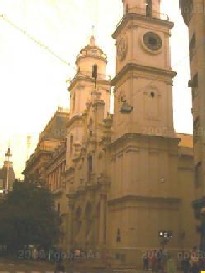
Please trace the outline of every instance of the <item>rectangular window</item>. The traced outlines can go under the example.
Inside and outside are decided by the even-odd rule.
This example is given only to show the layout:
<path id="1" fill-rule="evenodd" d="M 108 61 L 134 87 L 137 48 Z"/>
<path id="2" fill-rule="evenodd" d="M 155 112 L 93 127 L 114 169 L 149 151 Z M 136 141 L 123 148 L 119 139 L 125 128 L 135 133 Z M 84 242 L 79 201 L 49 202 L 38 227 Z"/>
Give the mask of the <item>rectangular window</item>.
<path id="1" fill-rule="evenodd" d="M 89 183 L 91 179 L 92 169 L 92 155 L 89 155 L 87 158 L 87 179 L 88 183 Z"/>
<path id="2" fill-rule="evenodd" d="M 200 122 L 199 117 L 196 117 L 195 121 L 194 119 L 193 128 L 193 140 L 195 144 L 198 140 L 200 135 Z"/>
<path id="3" fill-rule="evenodd" d="M 95 78 L 96 80 L 97 76 L 97 65 L 96 64 L 92 66 L 92 78 Z"/>
<path id="4" fill-rule="evenodd" d="M 72 97 L 72 110 L 74 113 L 75 109 L 75 92 Z"/>
<path id="5" fill-rule="evenodd" d="M 193 81 L 192 79 L 193 83 L 193 87 L 198 87 L 198 73 L 196 73 L 193 77 Z"/>
<path id="6" fill-rule="evenodd" d="M 57 211 L 59 215 L 60 213 L 60 203 L 58 203 L 57 206 Z"/>
<path id="7" fill-rule="evenodd" d="M 148 17 L 152 17 L 152 0 L 146 0 L 146 16 Z"/>
<path id="8" fill-rule="evenodd" d="M 192 99 L 194 99 L 198 94 L 198 73 L 197 73 L 193 76 L 192 83 Z"/>
<path id="9" fill-rule="evenodd" d="M 201 172 L 202 172 L 201 168 L 202 170 L 201 166 L 201 162 L 198 162 L 195 166 L 195 186 L 198 187 L 201 183 L 201 179 L 202 177 Z"/>
<path id="10" fill-rule="evenodd" d="M 198 73 L 196 73 L 190 81 L 189 79 L 188 86 L 189 87 L 193 88 L 192 89 L 192 100 L 194 100 L 194 99 L 198 94 Z"/>
<path id="11" fill-rule="evenodd" d="M 198 73 L 196 73 L 190 81 L 189 79 L 188 86 L 189 87 L 198 87 Z"/>
<path id="12" fill-rule="evenodd" d="M 72 155 L 73 151 L 73 136 L 70 136 L 70 155 Z"/>
<path id="13" fill-rule="evenodd" d="M 191 41 L 190 39 L 189 49 L 190 61 L 192 61 L 194 54 L 195 56 L 196 47 L 196 43 L 195 32 L 192 36 Z"/>

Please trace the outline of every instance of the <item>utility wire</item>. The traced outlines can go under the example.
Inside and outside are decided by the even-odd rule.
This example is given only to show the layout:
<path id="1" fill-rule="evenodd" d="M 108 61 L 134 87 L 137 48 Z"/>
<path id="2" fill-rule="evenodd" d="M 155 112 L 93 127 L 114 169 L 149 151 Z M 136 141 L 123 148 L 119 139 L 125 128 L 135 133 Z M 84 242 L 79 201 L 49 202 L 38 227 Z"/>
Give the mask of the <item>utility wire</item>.
<path id="1" fill-rule="evenodd" d="M 1 18 L 6 22 L 16 29 L 28 38 L 34 42 L 42 48 L 47 51 L 52 55 L 58 59 L 58 60 L 67 65 L 71 66 L 72 65 L 57 54 L 50 48 L 42 42 L 34 37 L 32 35 L 22 28 L 18 26 L 13 22 L 5 15 L 4 14 L 0 14 L 0 18 Z"/>

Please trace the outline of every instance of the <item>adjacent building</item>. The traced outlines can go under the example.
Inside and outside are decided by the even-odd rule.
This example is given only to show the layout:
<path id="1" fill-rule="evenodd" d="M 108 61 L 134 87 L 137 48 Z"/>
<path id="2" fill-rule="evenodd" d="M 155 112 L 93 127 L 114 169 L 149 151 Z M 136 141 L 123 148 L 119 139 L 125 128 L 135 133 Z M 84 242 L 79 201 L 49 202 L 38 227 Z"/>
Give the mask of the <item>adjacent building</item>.
<path id="1" fill-rule="evenodd" d="M 36 181 L 37 183 L 41 183 L 45 185 L 47 183 L 46 176 L 46 172 L 45 168 L 47 163 L 51 158 L 54 151 L 65 139 L 66 135 L 66 125 L 69 115 L 67 111 L 62 108 L 58 108 L 54 115 L 39 136 L 39 140 L 36 148 L 34 152 L 26 162 L 25 170 L 23 172 L 26 181 Z"/>
<path id="2" fill-rule="evenodd" d="M 197 217 L 199 220 L 204 213 L 205 201 L 204 197 L 205 195 L 205 128 L 205 91 L 205 48 L 204 44 L 205 22 L 204 11 L 205 13 L 205 2 L 202 0 L 180 0 L 181 12 L 185 23 L 189 29 L 189 45 L 190 67 L 191 74 L 188 84 L 191 88 L 192 98 L 193 129 L 193 136 L 194 158 L 194 189 L 195 195 L 193 205 Z M 198 230 L 201 235 L 201 249 L 205 250 L 205 228 L 203 224 L 199 224 Z"/>
<path id="3" fill-rule="evenodd" d="M 68 207 L 66 193 L 65 175 L 66 163 L 66 137 L 61 143 L 53 152 L 50 159 L 45 166 L 46 184 L 47 186 L 53 194 L 54 197 L 55 207 L 59 214 L 60 218 L 60 227 L 61 235 L 59 241 L 59 248 L 62 249 L 66 249 L 66 248 L 68 244 L 67 237 L 68 239 Z"/>

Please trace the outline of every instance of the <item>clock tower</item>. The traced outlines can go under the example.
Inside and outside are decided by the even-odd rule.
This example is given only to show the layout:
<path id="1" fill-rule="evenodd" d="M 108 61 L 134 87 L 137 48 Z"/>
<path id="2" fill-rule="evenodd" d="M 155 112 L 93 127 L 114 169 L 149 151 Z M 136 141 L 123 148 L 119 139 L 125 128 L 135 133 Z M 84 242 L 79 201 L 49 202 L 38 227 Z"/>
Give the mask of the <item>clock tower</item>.
<path id="1" fill-rule="evenodd" d="M 116 75 L 112 80 L 115 98 L 114 107 L 112 142 L 109 148 L 111 153 L 110 172 L 111 181 L 108 204 L 109 204 L 109 215 L 112 220 L 108 224 L 109 228 L 108 235 L 109 248 L 115 251 L 130 261 L 140 257 L 140 264 L 143 249 L 158 249 L 160 242 L 159 231 L 166 231 L 175 234 L 169 243 L 170 247 L 177 249 L 179 245 L 177 234 L 181 233 L 179 225 L 180 206 L 178 172 L 178 144 L 179 140 L 176 136 L 173 126 L 172 91 L 172 80 L 176 73 L 171 70 L 169 38 L 173 23 L 169 21 L 168 17 L 160 13 L 160 0 L 123 0 L 124 12 L 123 17 L 112 36 L 116 41 Z"/>
<path id="2" fill-rule="evenodd" d="M 173 23 L 169 21 L 167 16 L 160 13 L 160 0 L 123 0 L 123 6 L 124 14 L 122 19 L 112 36 L 116 41 L 116 75 L 112 82 L 115 87 L 115 98 L 114 139 L 118 138 L 125 133 L 138 133 L 174 137 L 173 120 L 172 97 L 172 80 L 176 73 L 171 70 L 169 38 Z"/>

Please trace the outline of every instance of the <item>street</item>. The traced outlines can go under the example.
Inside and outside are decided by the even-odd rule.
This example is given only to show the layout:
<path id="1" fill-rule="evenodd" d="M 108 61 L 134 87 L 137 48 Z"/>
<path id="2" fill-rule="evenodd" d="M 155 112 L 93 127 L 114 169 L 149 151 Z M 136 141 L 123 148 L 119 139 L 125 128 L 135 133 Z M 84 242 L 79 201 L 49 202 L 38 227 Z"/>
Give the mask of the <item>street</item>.
<path id="1" fill-rule="evenodd" d="M 53 272 L 55 267 L 53 264 L 42 262 L 35 261 L 17 260 L 0 259 L 0 273 L 24 273 L 22 272 L 29 273 L 33 273 L 42 272 L 40 273 L 47 272 Z"/>
<path id="2" fill-rule="evenodd" d="M 22 260 L 0 259 L 0 260 L 0 273 L 54 273 L 55 268 L 55 264 L 40 261 Z M 135 273 L 140 272 L 134 269 L 125 269 L 96 269 L 85 267 L 81 265 L 80 267 L 78 266 L 65 264 L 65 272 L 68 273 L 121 273 Z M 140 273 L 142 273 L 141 270 Z"/>

